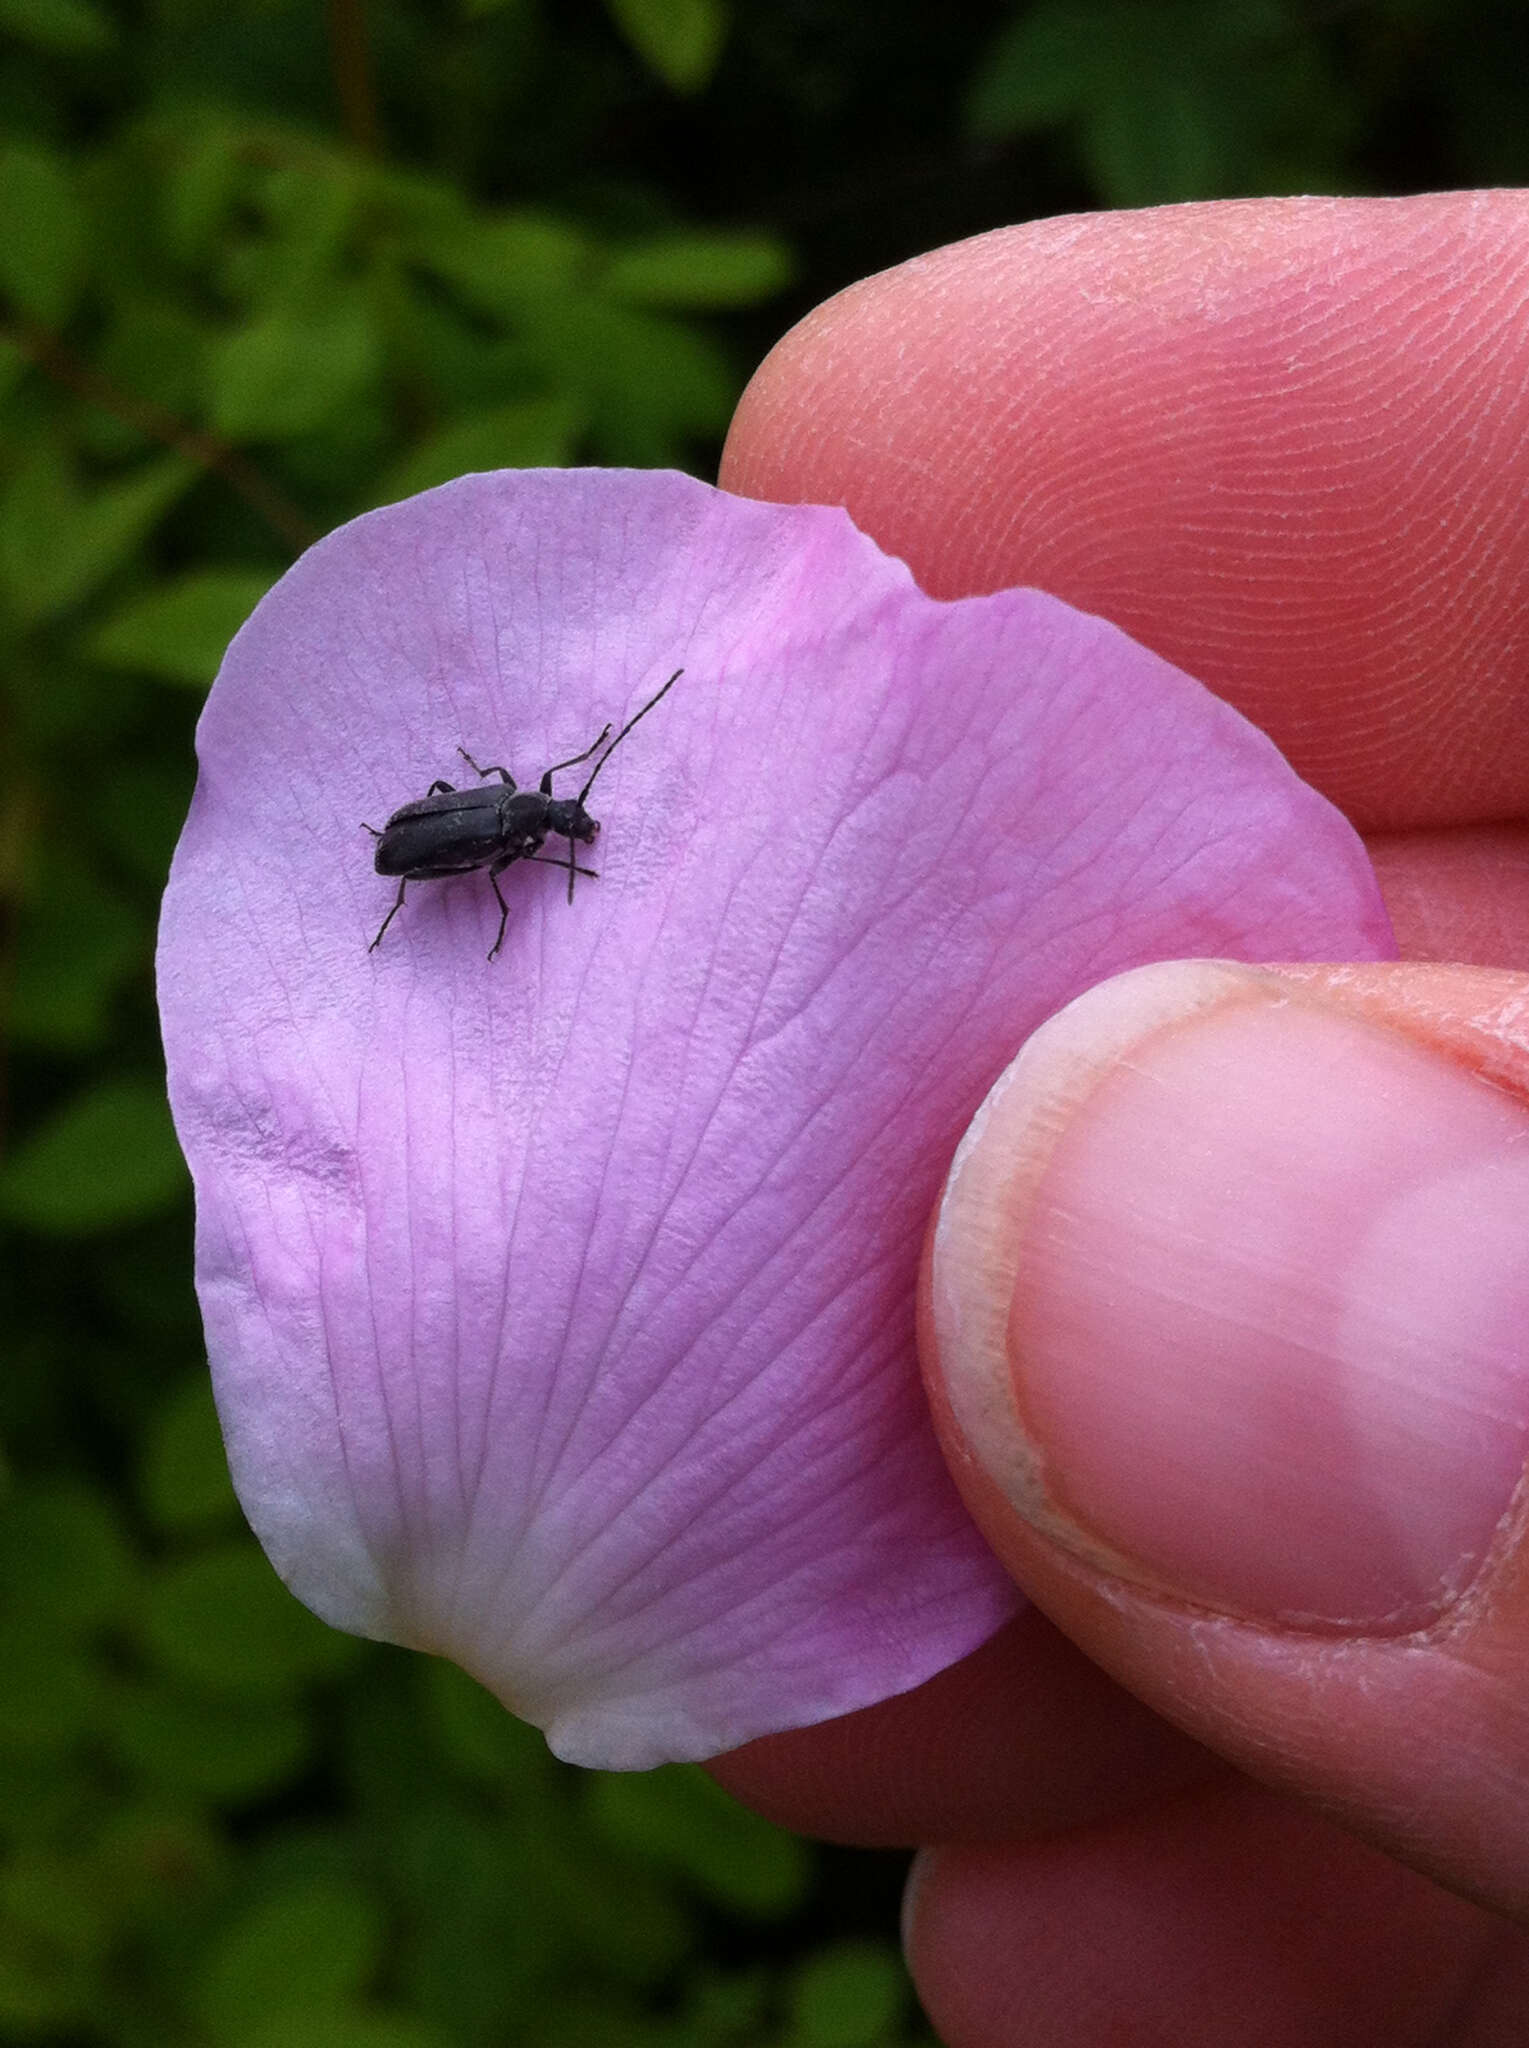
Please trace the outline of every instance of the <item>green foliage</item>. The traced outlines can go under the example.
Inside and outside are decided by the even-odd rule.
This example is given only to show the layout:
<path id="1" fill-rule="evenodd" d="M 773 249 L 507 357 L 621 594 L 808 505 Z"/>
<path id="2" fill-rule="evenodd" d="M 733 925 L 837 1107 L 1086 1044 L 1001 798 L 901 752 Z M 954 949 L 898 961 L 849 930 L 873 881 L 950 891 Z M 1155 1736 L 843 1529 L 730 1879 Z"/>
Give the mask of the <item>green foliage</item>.
<path id="1" fill-rule="evenodd" d="M 146 1429 L 139 1460 L 136 1493 L 144 1515 L 153 1526 L 170 1535 L 210 1532 L 238 1525 L 237 1505 L 228 1473 L 209 1380 L 196 1372 L 171 1389 L 156 1410 Z"/>
<path id="2" fill-rule="evenodd" d="M 334 1636 L 290 1601 L 242 1528 L 218 1434 L 189 1284 L 190 1195 L 166 1117 L 152 1006 L 153 921 L 190 788 L 196 708 L 230 635 L 303 545 L 345 517 L 471 469 L 554 462 L 710 464 L 746 371 L 790 319 L 856 276 L 962 234 L 1051 211 L 1219 193 L 1529 183 L 1522 101 L 1529 19 L 1515 0 L 1393 0 L 1319 11 L 1284 0 L 1018 0 L 940 14 L 915 0 L 740 9 L 723 0 L 609 0 L 602 11 L 524 0 L 317 6 L 285 0 L 0 0 L 0 1087 L 5 1371 L 0 1374 L 0 2039 L 93 2048 L 892 2048 L 924 2040 L 895 1951 L 896 1860 L 815 1852 L 738 1810 L 694 1769 L 601 1780 L 571 1772 L 458 1671 Z"/>
<path id="3" fill-rule="evenodd" d="M 108 616 L 85 642 L 84 652 L 99 664 L 135 670 L 204 691 L 210 683 L 231 638 L 270 586 L 270 577 L 259 570 L 225 568 L 194 571 L 164 579 Z"/>
<path id="4" fill-rule="evenodd" d="M 1056 130 L 1071 135 L 1091 182 L 1107 205 L 1140 206 L 1172 200 L 1321 187 L 1343 141 L 1345 103 L 1326 51 L 1301 12 L 1276 0 L 1165 0 L 1146 8 L 1136 0 L 1045 0 L 1016 17 L 991 54 L 971 97 L 972 132 L 986 141 Z"/>
<path id="5" fill-rule="evenodd" d="M 17 1490 L 5 1502 L 0 1517 L 0 1614 L 8 1625 L 21 1624 L 50 1631 L 61 1640 L 81 1638 L 121 1621 L 127 1615 L 135 1563 L 109 1501 L 76 1480 L 66 1480 Z"/>
<path id="6" fill-rule="evenodd" d="M 162 1209 L 182 1194 L 184 1174 L 162 1088 L 147 1077 L 128 1075 L 89 1084 L 41 1125 L 0 1171 L 0 1214 L 39 1231 L 72 1235 L 116 1228 Z"/>
<path id="7" fill-rule="evenodd" d="M 587 409 L 573 392 L 563 392 L 552 396 L 488 406 L 465 413 L 451 425 L 423 439 L 385 473 L 377 494 L 378 503 L 392 502 L 468 473 L 509 467 L 564 466 L 570 461 L 587 427 Z"/>
<path id="8" fill-rule="evenodd" d="M 781 243 L 769 237 L 676 235 L 636 245 L 614 256 L 605 271 L 605 289 L 615 298 L 633 304 L 692 310 L 723 309 L 745 306 L 772 295 L 788 284 L 791 270 Z"/>
<path id="9" fill-rule="evenodd" d="M 696 92 L 708 82 L 719 59 L 727 31 L 728 17 L 723 0 L 606 0 L 613 20 L 651 69 L 678 93 Z"/>
<path id="10" fill-rule="evenodd" d="M 194 2002 L 214 2037 L 237 2039 L 284 2022 L 291 2013 L 336 2011 L 361 1998 L 378 1971 L 386 1936 L 386 1915 L 382 1900 L 356 1884 L 331 1875 L 292 1878 L 252 1902 L 221 1928 L 201 1962 Z"/>
<path id="11" fill-rule="evenodd" d="M 675 1766 L 643 1774 L 592 1777 L 589 1781 L 590 1813 L 601 1831 L 614 1843 L 659 1864 L 713 1903 L 735 1913 L 763 1919 L 779 1918 L 801 1905 L 809 1875 L 803 1846 L 736 1805 L 699 1769 Z"/>
<path id="12" fill-rule="evenodd" d="M 109 16 L 88 0 L 0 0 L 0 30 L 41 50 L 66 54 L 93 53 L 109 47 L 115 40 L 116 28 Z"/>
<path id="13" fill-rule="evenodd" d="M 17 905 L 10 1024 L 15 1043 L 84 1055 L 107 1039 L 114 1005 L 124 980 L 141 964 L 142 924 L 101 870 L 60 845 L 44 843 L 34 850 L 31 875 Z M 0 1209 L 4 1206 L 5 1167 L 0 1167 Z"/>
<path id="14" fill-rule="evenodd" d="M 231 442 L 293 440 L 312 435 L 352 406 L 375 398 L 382 367 L 381 337 L 363 304 L 341 301 L 321 311 L 280 310 L 262 314 L 225 337 L 212 351 L 208 374 L 211 425 Z"/>
<path id="15" fill-rule="evenodd" d="M 111 1759 L 133 1784 L 184 1798 L 196 1805 L 236 1810 L 283 1789 L 299 1776 L 312 1752 L 311 1714 L 299 1707 L 226 1700 L 147 1679 L 117 1686 L 107 1694 L 111 1717 L 104 1735 Z"/>
<path id="16" fill-rule="evenodd" d="M 143 461 L 89 489 L 82 485 L 75 460 L 60 436 L 40 434 L 31 447 L 23 450 L 0 495 L 0 593 L 19 628 L 35 627 L 88 600 L 113 573 L 121 570 L 193 479 L 192 466 L 183 456 L 172 454 Z"/>
<path id="17" fill-rule="evenodd" d="M 357 1640 L 327 1628 L 287 1595 L 259 1553 L 241 1538 L 166 1565 L 154 1578 L 144 1603 L 143 1642 L 148 1661 L 177 1682 L 213 1694 L 261 1699 L 298 1693 L 312 1680 L 337 1673 L 356 1662 Z"/>
<path id="18" fill-rule="evenodd" d="M 878 1943 L 852 1942 L 821 1949 L 801 1966 L 790 1989 L 787 2042 L 798 2048 L 873 2048 L 895 2036 L 907 2005 L 907 1980 L 886 1948 Z"/>
<path id="19" fill-rule="evenodd" d="M 87 275 L 88 219 L 65 164 L 38 147 L 12 143 L 0 152 L 0 286 L 23 313 L 45 323 L 59 324 L 72 313 Z"/>
<path id="20" fill-rule="evenodd" d="M 717 441 L 740 383 L 741 364 L 696 313 L 754 305 L 779 291 L 789 272 L 783 243 L 758 229 L 693 228 L 676 212 L 577 200 L 507 206 L 440 168 L 362 151 L 299 106 L 280 67 L 304 48 L 297 12 L 246 1 L 204 38 L 198 7 L 152 6 L 128 89 L 106 86 L 87 60 L 119 42 L 116 16 L 73 0 L 10 0 L 10 30 L 46 59 L 19 97 L 0 98 L 0 718 L 9 740 L 0 761 L 0 984 L 8 993 L 8 1043 L 35 1056 L 39 1087 L 13 1090 L 20 1126 L 0 1175 L 0 1216 L 35 1233 L 79 1238 L 171 1212 L 185 1200 L 147 1030 L 152 909 L 186 797 L 191 711 L 151 693 L 160 684 L 198 697 L 236 628 L 295 551 L 341 517 L 473 468 L 578 460 L 684 462 Z M 700 83 L 721 16 L 658 7 L 631 31 L 660 70 Z"/>

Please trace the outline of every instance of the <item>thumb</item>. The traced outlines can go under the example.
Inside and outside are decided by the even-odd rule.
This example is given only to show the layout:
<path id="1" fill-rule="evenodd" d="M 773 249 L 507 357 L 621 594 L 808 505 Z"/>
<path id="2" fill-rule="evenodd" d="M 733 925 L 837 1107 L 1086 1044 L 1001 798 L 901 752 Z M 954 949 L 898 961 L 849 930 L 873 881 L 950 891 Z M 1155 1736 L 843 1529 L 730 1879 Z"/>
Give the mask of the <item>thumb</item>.
<path id="1" fill-rule="evenodd" d="M 1085 1651 L 1155 1708 L 1259 1777 L 1310 1798 L 1416 1866 L 1501 1908 L 1529 1911 L 1529 1570 L 1523 1478 L 1529 1427 L 1529 981 L 1501 971 L 1423 965 L 1265 969 L 1185 961 L 1138 970 L 1096 988 L 1044 1025 L 998 1082 L 958 1151 L 930 1236 L 921 1343 L 948 1458 L 989 1540 L 1028 1592 Z"/>

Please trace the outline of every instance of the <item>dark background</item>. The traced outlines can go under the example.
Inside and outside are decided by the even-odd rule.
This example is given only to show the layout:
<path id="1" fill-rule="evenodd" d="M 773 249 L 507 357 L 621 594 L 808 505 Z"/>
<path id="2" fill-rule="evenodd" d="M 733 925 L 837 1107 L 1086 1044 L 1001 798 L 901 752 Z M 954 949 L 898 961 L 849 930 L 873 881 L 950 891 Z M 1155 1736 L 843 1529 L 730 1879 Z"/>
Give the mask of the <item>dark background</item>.
<path id="1" fill-rule="evenodd" d="M 296 551 L 341 518 L 464 470 L 527 463 L 677 464 L 710 476 L 732 405 L 753 363 L 795 317 L 850 280 L 956 236 L 1053 212 L 1223 195 L 1529 183 L 1529 17 L 1518 0 L 1058 0 L 931 9 L 924 0 L 434 0 L 0 0 L 0 1228 L 0 2041 L 228 2048 L 893 2048 L 924 2039 L 894 1947 L 900 1859 L 809 1847 L 752 1820 L 691 1769 L 624 1778 L 572 1772 L 451 1669 L 332 1635 L 286 1597 L 242 1526 L 223 1471 L 189 1277 L 190 1198 L 164 1108 L 150 969 L 156 903 L 191 785 L 193 721 L 224 642 Z"/>

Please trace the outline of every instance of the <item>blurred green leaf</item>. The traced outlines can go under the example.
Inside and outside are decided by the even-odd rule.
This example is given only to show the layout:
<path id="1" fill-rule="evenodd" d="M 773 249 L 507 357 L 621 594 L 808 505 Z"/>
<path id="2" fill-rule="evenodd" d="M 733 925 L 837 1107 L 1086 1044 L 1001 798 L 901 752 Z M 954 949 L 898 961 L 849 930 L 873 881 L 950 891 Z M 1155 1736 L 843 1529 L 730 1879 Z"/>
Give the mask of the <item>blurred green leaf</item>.
<path id="1" fill-rule="evenodd" d="M 22 1757 L 60 1757 L 98 1726 L 102 1710 L 101 1675 L 89 1652 L 58 1629 L 30 1617 L 12 1622 L 0 1622 L 0 1752 Z"/>
<path id="2" fill-rule="evenodd" d="M 729 17 L 724 0 L 605 0 L 613 21 L 651 70 L 679 93 L 695 93 L 707 84 L 714 73 L 728 31 Z"/>
<path id="3" fill-rule="evenodd" d="M 444 1757 L 472 1778 L 500 1786 L 522 1801 L 536 1788 L 537 1792 L 564 1770 L 551 1755 L 540 1732 L 510 1713 L 489 1691 L 456 1666 L 434 1658 L 424 1665 L 418 1676 Z"/>
<path id="4" fill-rule="evenodd" d="M 798 1970 L 790 1991 L 788 2042 L 791 2048 L 880 2048 L 893 2039 L 910 2002 L 906 1970 L 891 1943 L 843 1942 L 812 1955 Z"/>
<path id="5" fill-rule="evenodd" d="M 659 464 L 680 460 L 687 440 L 723 430 L 737 392 L 737 382 L 719 348 L 677 319 L 587 298 L 548 298 L 523 307 L 518 326 L 523 349 L 540 376 L 579 394 L 589 411 L 604 460 L 620 463 Z"/>
<path id="6" fill-rule="evenodd" d="M 605 294 L 629 304 L 681 310 L 725 310 L 754 305 L 779 293 L 792 279 L 790 250 L 779 239 L 765 235 L 689 235 L 675 235 L 625 249 L 612 257 L 602 281 Z"/>
<path id="7" fill-rule="evenodd" d="M 389 1836 L 404 1826 L 404 1816 L 439 1793 L 440 1759 L 428 1740 L 429 1718 L 420 1701 L 420 1678 L 433 1667 L 398 1649 L 374 1644 L 367 1646 L 352 1683 L 345 1689 L 342 1712 L 340 1770 L 350 1808 L 365 1815 L 368 1828 Z"/>
<path id="8" fill-rule="evenodd" d="M 379 340 L 371 317 L 355 302 L 323 314 L 272 313 L 233 334 L 213 351 L 209 367 L 213 425 L 234 441 L 294 439 L 322 427 L 340 407 L 362 394 L 378 375 L 381 357 Z"/>
<path id="9" fill-rule="evenodd" d="M 89 1724 L 83 1717 L 78 1728 L 63 1735 L 52 1733 L 43 1744 L 28 1742 L 13 1746 L 0 1712 L 0 1846 L 55 1841 L 80 1832 L 101 1809 L 100 1775 L 97 1758 L 87 1763 L 76 1735 Z M 9 1666 L 0 1661 L 0 1698 L 8 1704 L 20 1684 L 7 1676 Z M 40 1723 L 42 1715 L 32 1709 L 31 1720 Z"/>
<path id="10" fill-rule="evenodd" d="M 704 1964 L 687 1974 L 685 2007 L 676 2029 L 676 2043 L 694 2044 L 694 2048 L 762 2048 L 767 2041 L 771 2048 L 779 2048 L 777 2030 L 766 2028 L 774 1988 L 770 1972 L 760 1965 L 727 1970 Z"/>
<path id="11" fill-rule="evenodd" d="M 0 148 L 0 287 L 27 315 L 49 329 L 62 326 L 74 310 L 88 270 L 88 220 L 67 168 L 58 158 L 33 145 L 11 142 Z"/>
<path id="12" fill-rule="evenodd" d="M 40 49 L 67 55 L 94 52 L 109 47 L 116 39 L 115 25 L 107 14 L 91 0 L 0 0 L 0 30 Z"/>
<path id="13" fill-rule="evenodd" d="M 87 491 L 82 498 L 73 543 L 77 558 L 70 595 L 78 598 L 116 569 L 143 541 L 199 474 L 189 458 L 175 452 L 144 462 L 121 480 Z"/>
<path id="14" fill-rule="evenodd" d="M 609 1989 L 590 1984 L 584 1975 L 574 1979 L 561 1996 L 537 2016 L 536 2048 L 607 2048 L 618 2042 L 621 2048 L 719 2048 L 715 2040 L 699 2039 L 668 2018 L 657 2018 L 630 1999 L 617 1998 Z M 759 2048 L 759 2044 L 746 2038 L 737 2048 Z"/>
<path id="15" fill-rule="evenodd" d="M 186 1378 L 160 1406 L 142 1451 L 139 1473 L 139 1495 L 148 1516 L 159 1528 L 179 1534 L 229 1523 L 239 1515 L 208 1374 L 199 1370 Z"/>
<path id="16" fill-rule="evenodd" d="M 266 1699 L 257 1703 L 181 1693 L 165 1688 L 121 1688 L 112 1700 L 108 1736 L 117 1760 L 134 1776 L 185 1793 L 232 1803 L 267 1796 L 291 1782 L 306 1764 L 314 1734 L 306 1714 Z"/>
<path id="17" fill-rule="evenodd" d="M 195 688 L 208 688 L 232 637 L 275 579 L 269 572 L 210 567 L 169 580 L 118 610 L 87 638 L 85 652 L 105 664 L 137 670 Z"/>
<path id="18" fill-rule="evenodd" d="M 127 974 L 146 959 L 147 937 L 140 920 L 115 892 L 105 887 L 89 863 L 50 843 L 37 854 L 18 913 L 10 1011 L 11 1030 L 15 1042 L 80 1053 L 101 1043 L 107 1032 L 115 996 Z"/>
<path id="19" fill-rule="evenodd" d="M 805 1844 L 740 1806 L 697 1766 L 669 1766 L 643 1774 L 600 1774 L 590 1778 L 587 1796 L 592 1817 L 601 1832 L 629 1853 L 683 1878 L 706 1898 L 730 1910 L 764 1918 L 783 1917 L 799 1904 L 808 1879 L 809 1865 Z"/>
<path id="20" fill-rule="evenodd" d="M 0 1213 L 16 1222 L 49 1234 L 74 1235 L 113 1228 L 162 1211 L 183 1196 L 188 1182 L 160 1084 L 125 1076 L 88 1086 L 19 1147 L 0 1171 Z"/>
<path id="21" fill-rule="evenodd" d="M 111 1931 L 111 1920 L 86 1868 L 57 1851 L 38 1849 L 19 1854 L 0 1867 L 0 2024 L 59 2024 L 87 2007 Z"/>
<path id="22" fill-rule="evenodd" d="M 684 1899 L 664 1879 L 668 1874 L 645 1842 L 642 1854 L 604 1857 L 582 1833 L 565 1829 L 561 1838 L 543 1831 L 524 1844 L 524 1880 L 540 1901 L 543 1913 L 554 1920 L 571 1955 L 599 1956 L 603 1977 L 638 1988 L 654 1988 L 671 1974 L 694 1945 L 699 1931 Z"/>
<path id="23" fill-rule="evenodd" d="M 513 467 L 557 466 L 569 461 L 584 423 L 583 409 L 570 397 L 561 395 L 486 408 L 457 420 L 423 442 L 388 472 L 378 487 L 377 502 L 386 504 L 471 472 Z"/>
<path id="24" fill-rule="evenodd" d="M 87 1868 L 72 1858 L 39 1850 L 19 1857 L 0 1868 L 0 1915 L 57 1945 L 74 1968 L 88 1967 L 104 1945 L 110 1923 Z"/>
<path id="25" fill-rule="evenodd" d="M 320 2005 L 286 2008 L 227 2037 L 229 2048 L 459 2048 L 459 2044 L 444 2032 L 420 2017 L 379 2011 L 349 2009 Z"/>
<path id="26" fill-rule="evenodd" d="M 150 433 L 137 408 L 143 401 L 184 422 L 194 422 L 201 412 L 207 384 L 207 365 L 211 344 L 208 322 L 171 301 L 136 294 L 114 298 L 95 350 L 95 366 L 117 396 L 114 407 L 92 406 L 80 421 L 80 451 L 110 463 L 142 455 L 152 444 Z"/>
<path id="27" fill-rule="evenodd" d="M 129 1917 L 140 1926 L 159 1917 L 184 1919 L 188 1909 L 210 1895 L 226 1861 L 226 1851 L 209 1821 L 188 1802 L 157 1794 L 125 1796 L 105 1817 L 94 1845 L 94 1862 L 101 1883 L 108 1887 L 121 1917 Z"/>
<path id="28" fill-rule="evenodd" d="M 1024 134 L 1061 123 L 1081 109 L 1111 76 L 1112 58 L 1100 49 L 1099 36 L 1109 33 L 1112 6 L 1086 0 L 1081 4 L 1058 4 L 1058 0 L 1044 0 L 1016 14 L 986 58 L 972 85 L 967 115 L 969 131 L 984 141 Z"/>
<path id="29" fill-rule="evenodd" d="M 40 433 L 20 455 L 0 489 L 0 591 L 23 622 L 41 618 L 73 594 L 71 577 L 59 573 L 59 556 L 70 557 L 69 540 L 80 519 L 80 496 L 69 455 L 59 437 Z"/>
<path id="30" fill-rule="evenodd" d="M 416 233 L 409 247 L 418 261 L 459 290 L 469 304 L 490 315 L 512 317 L 528 300 L 551 293 L 564 294 L 588 282 L 599 254 L 594 241 L 570 220 L 527 210 L 471 219 L 452 218 Z"/>
<path id="31" fill-rule="evenodd" d="M 226 220 L 246 175 L 242 137 L 232 123 L 209 119 L 187 136 L 177 136 L 166 152 L 165 173 L 158 189 L 160 234 L 166 251 L 179 263 L 189 266 L 206 261 L 216 247 L 215 237 Z"/>
<path id="32" fill-rule="evenodd" d="M 358 1642 L 320 1622 L 288 1592 L 252 1540 L 245 1539 L 212 1549 L 162 1569 L 150 1583 L 145 1600 L 145 1639 L 162 1668 L 176 1677 L 221 1693 L 280 1694 L 341 1670 L 359 1654 Z"/>
<path id="33" fill-rule="evenodd" d="M 134 1581 L 134 1563 L 126 1539 L 108 1502 L 84 1482 L 70 1479 L 22 1487 L 0 1500 L 0 1617 L 43 1625 L 60 1636 L 87 1632 L 123 1616 Z"/>
<path id="34" fill-rule="evenodd" d="M 116 857 L 125 873 L 134 874 L 162 887 L 172 854 L 188 811 L 193 783 L 193 764 L 189 750 L 169 759 L 118 759 L 98 796 L 94 819 L 109 853 Z"/>
<path id="35" fill-rule="evenodd" d="M 264 214 L 270 234 L 246 245 L 241 287 L 251 303 L 274 313 L 284 310 L 299 317 L 328 298 L 345 275 L 345 255 L 367 184 L 361 167 L 341 152 L 313 152 L 301 162 L 274 163 L 257 176 L 251 196 Z"/>
<path id="36" fill-rule="evenodd" d="M 10 2035 L 13 2041 L 53 2040 L 90 2005 L 93 1985 L 72 1976 L 61 1976 L 55 1961 L 37 1956 L 35 1944 L 20 1930 L 0 1922 L 0 2027 L 18 2030 Z"/>
<path id="37" fill-rule="evenodd" d="M 117 481 L 83 491 L 59 442 L 40 436 L 0 490 L 0 592 L 23 621 L 37 623 L 84 599 L 130 556 L 197 474 L 188 459 L 175 453 L 151 458 Z"/>
<path id="38" fill-rule="evenodd" d="M 0 333 L 0 404 L 5 400 L 31 367 L 30 360 L 24 351 L 14 342 Z"/>
<path id="39" fill-rule="evenodd" d="M 1131 0 L 1046 0 L 1016 18 L 995 46 L 973 88 L 967 118 L 972 133 L 987 141 L 1061 126 L 1070 129 L 1103 202 L 1128 207 L 1258 189 L 1277 190 L 1307 182 L 1298 167 L 1339 124 L 1333 81 L 1309 32 L 1280 0 L 1163 0 L 1148 9 Z"/>
<path id="40" fill-rule="evenodd" d="M 153 1376 L 119 1381 L 129 1392 L 128 1406 L 146 1427 L 148 1410 L 165 1371 L 173 1371 L 175 1359 L 203 1359 L 202 1332 L 189 1261 L 172 1264 L 166 1250 L 185 1244 L 184 1214 L 171 1211 L 153 1225 L 104 1240 L 91 1247 L 90 1265 L 94 1290 L 91 1309 L 113 1328 L 115 1342 L 153 1358 L 156 1368 Z M 66 1256 L 80 1249 L 73 1245 L 53 1248 Z"/>
<path id="41" fill-rule="evenodd" d="M 528 2020 L 542 1989 L 568 1980 L 585 1952 L 561 1910 L 561 1901 L 539 1882 L 536 1866 L 529 1867 L 505 1818 L 447 1801 L 433 1786 L 419 1790 L 385 1832 L 390 1881 L 405 1907 L 397 1979 L 408 2000 L 464 2040 L 492 2042 L 517 2034 L 536 2039 Z"/>
<path id="42" fill-rule="evenodd" d="M 239 2039 L 290 2009 L 336 2007 L 365 1989 L 378 1967 L 386 1930 L 379 1902 L 359 1886 L 334 1877 L 317 1877 L 289 1884 L 254 1903 L 220 1933 L 209 1949 L 196 1990 L 196 2003 L 205 2020 L 221 2038 Z"/>

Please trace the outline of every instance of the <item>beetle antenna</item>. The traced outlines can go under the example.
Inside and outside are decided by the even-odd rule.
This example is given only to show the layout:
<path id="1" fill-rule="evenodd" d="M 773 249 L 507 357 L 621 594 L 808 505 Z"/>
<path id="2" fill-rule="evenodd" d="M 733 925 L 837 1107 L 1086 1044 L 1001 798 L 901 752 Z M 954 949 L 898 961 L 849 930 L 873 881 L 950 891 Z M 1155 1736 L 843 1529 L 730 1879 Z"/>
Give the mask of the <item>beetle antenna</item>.
<path id="1" fill-rule="evenodd" d="M 617 747 L 647 713 L 652 710 L 684 672 L 682 668 L 675 671 L 660 689 L 622 728 L 607 748 L 580 792 L 577 801 L 582 806 L 585 802 L 599 773 Z"/>

